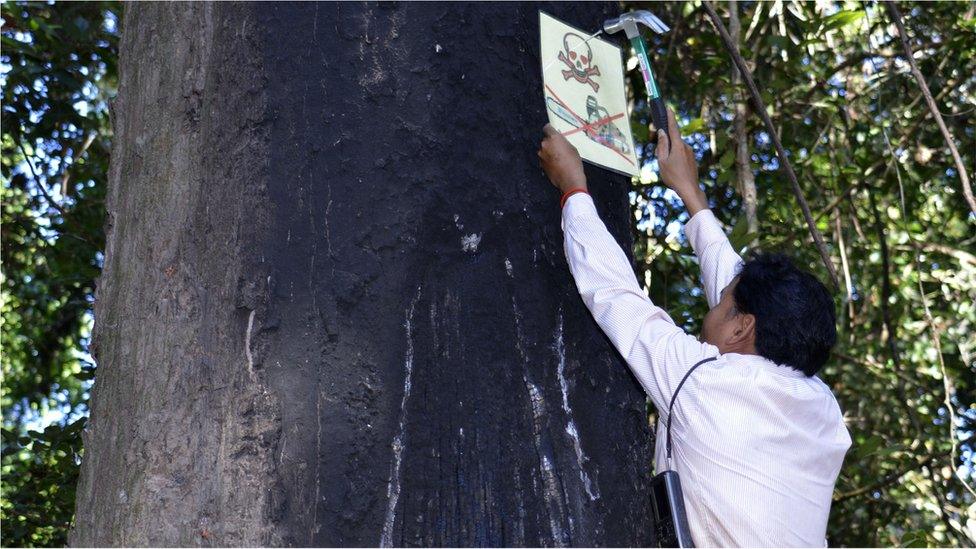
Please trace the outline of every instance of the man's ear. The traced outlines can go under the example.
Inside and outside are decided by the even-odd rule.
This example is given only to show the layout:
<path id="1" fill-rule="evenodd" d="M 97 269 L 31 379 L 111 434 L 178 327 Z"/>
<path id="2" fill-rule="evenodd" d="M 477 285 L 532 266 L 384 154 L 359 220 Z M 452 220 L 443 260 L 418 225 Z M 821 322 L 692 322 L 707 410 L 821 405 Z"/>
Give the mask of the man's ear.
<path id="1" fill-rule="evenodd" d="M 754 314 L 749 314 L 739 313 L 733 321 L 735 324 L 735 328 L 728 337 L 727 344 L 731 346 L 745 343 L 750 344 L 754 344 L 755 338 L 756 320 Z"/>

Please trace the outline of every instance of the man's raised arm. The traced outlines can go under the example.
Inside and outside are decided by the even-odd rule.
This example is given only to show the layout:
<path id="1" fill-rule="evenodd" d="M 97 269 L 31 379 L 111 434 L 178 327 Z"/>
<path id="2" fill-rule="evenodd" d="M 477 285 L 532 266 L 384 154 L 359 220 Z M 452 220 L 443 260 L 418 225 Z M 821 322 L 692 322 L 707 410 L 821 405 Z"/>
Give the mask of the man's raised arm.
<path id="1" fill-rule="evenodd" d="M 742 259 L 734 250 L 719 222 L 708 208 L 705 196 L 698 184 L 697 170 L 692 149 L 681 141 L 674 114 L 669 109 L 669 132 L 673 149 L 660 152 L 658 160 L 662 180 L 680 197 L 688 211 L 689 219 L 685 226 L 685 233 L 698 258 L 702 274 L 702 281 L 709 307 L 715 307 L 720 300 L 721 292 L 737 274 Z M 658 150 L 662 151 L 666 140 L 663 130 L 658 132 Z"/>
<path id="2" fill-rule="evenodd" d="M 597 322 L 626 361 L 656 406 L 665 409 L 677 384 L 690 367 L 700 360 L 718 353 L 715 347 L 700 342 L 675 325 L 665 311 L 653 304 L 641 289 L 628 259 L 597 214 L 593 201 L 586 192 L 586 183 L 578 153 L 561 134 L 547 126 L 546 135 L 539 153 L 544 168 L 551 181 L 562 191 L 564 197 L 563 216 L 564 245 L 568 264 L 583 300 Z"/>

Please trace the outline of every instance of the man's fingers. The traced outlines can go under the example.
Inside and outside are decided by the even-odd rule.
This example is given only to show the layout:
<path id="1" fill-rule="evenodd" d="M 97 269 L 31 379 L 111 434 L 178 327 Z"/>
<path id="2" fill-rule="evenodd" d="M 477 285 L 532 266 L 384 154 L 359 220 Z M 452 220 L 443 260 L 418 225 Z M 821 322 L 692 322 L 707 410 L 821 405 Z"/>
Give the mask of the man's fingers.
<path id="1" fill-rule="evenodd" d="M 546 124 L 543 128 L 543 132 L 547 138 L 552 137 L 560 134 L 551 124 Z"/>
<path id="2" fill-rule="evenodd" d="M 663 129 L 657 130 L 657 139 L 658 147 L 656 152 L 658 159 L 667 159 L 670 155 L 671 150 L 670 147 L 664 148 L 663 145 L 668 143 L 668 139 Z"/>
<path id="3" fill-rule="evenodd" d="M 680 130 L 678 128 L 675 115 L 672 109 L 668 108 L 667 110 L 668 116 L 668 133 L 671 137 L 673 139 L 681 140 Z"/>
<path id="4" fill-rule="evenodd" d="M 669 107 L 667 111 L 668 128 L 658 128 L 651 123 L 651 127 L 654 127 L 655 133 L 650 135 L 649 142 L 665 143 L 669 140 L 660 138 L 668 136 L 672 139 L 681 139 L 680 133 L 674 113 Z"/>

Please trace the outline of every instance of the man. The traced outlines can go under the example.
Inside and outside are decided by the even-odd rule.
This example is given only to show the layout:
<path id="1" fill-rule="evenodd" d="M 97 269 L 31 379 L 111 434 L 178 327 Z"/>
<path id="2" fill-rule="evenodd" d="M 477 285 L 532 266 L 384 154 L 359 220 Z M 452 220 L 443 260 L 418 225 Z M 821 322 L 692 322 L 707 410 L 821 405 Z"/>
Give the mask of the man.
<path id="1" fill-rule="evenodd" d="M 815 375 L 827 360 L 836 336 L 833 303 L 827 289 L 811 275 L 797 269 L 783 256 L 761 255 L 744 263 L 734 251 L 699 188 L 693 151 L 680 138 L 673 113 L 669 113 L 670 149 L 664 131 L 658 131 L 658 161 L 662 179 L 682 200 L 691 216 L 684 230 L 699 260 L 709 312 L 705 317 L 700 341 L 677 327 L 665 311 L 653 304 L 642 291 L 627 258 L 599 218 L 587 190 L 579 153 L 565 138 L 547 124 L 539 155 L 548 178 L 563 192 L 563 227 L 567 260 L 583 300 L 602 329 L 626 361 L 661 415 L 657 428 L 656 468 L 666 470 L 665 433 L 668 405 L 677 386 L 694 365 L 705 358 L 718 357 L 692 371 L 673 406 L 673 468 L 680 475 L 691 534 L 697 546 L 823 546 L 834 484 L 851 441 L 839 408 L 829 388 Z"/>

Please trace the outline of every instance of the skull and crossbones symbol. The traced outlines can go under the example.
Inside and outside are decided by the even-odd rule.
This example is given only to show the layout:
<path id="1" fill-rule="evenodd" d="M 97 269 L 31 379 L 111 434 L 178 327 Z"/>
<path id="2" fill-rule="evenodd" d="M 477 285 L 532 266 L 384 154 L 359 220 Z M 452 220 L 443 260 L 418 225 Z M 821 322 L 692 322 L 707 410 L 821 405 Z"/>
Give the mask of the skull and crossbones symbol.
<path id="1" fill-rule="evenodd" d="M 593 61 L 591 48 L 585 39 L 576 33 L 566 33 L 563 40 L 564 50 L 559 52 L 558 58 L 568 66 L 568 70 L 563 70 L 562 74 L 565 80 L 572 78 L 581 83 L 589 84 L 594 92 L 598 91 L 600 85 L 591 78 L 602 74 L 597 66 L 591 66 Z"/>

